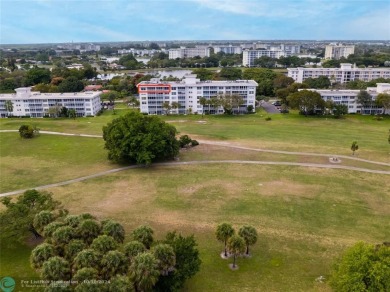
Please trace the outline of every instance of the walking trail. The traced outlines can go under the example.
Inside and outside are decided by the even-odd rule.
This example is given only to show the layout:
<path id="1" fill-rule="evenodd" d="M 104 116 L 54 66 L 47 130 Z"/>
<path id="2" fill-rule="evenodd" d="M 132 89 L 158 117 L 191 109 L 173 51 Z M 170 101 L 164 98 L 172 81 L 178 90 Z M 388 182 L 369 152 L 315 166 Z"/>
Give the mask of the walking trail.
<path id="1" fill-rule="evenodd" d="M 148 167 L 164 167 L 186 165 L 209 164 L 239 164 L 272 165 L 279 165 L 322 168 L 331 169 L 342 169 L 363 172 L 390 175 L 390 171 L 368 169 L 350 166 L 331 164 L 304 163 L 269 161 L 257 161 L 235 160 L 217 160 L 209 161 L 204 161 L 173 162 L 155 163 Z M 239 149 L 263 152 L 296 155 L 331 157 L 337 156 L 339 158 L 354 160 L 380 165 L 390 166 L 390 163 L 380 162 L 342 155 L 324 154 L 305 152 L 296 152 L 273 150 L 262 149 L 245 147 L 232 145 L 225 142 L 218 142 L 202 140 L 198 141 L 203 144 L 215 145 Z M 95 174 L 81 177 L 56 183 L 38 186 L 29 188 L 30 189 L 35 189 L 39 190 L 66 185 L 118 172 L 125 170 L 146 167 L 141 165 L 133 165 L 100 172 Z M 39 132 L 43 134 L 70 136 L 87 137 L 92 138 L 102 138 L 102 135 L 75 134 L 58 132 L 44 131 Z M 10 196 L 25 192 L 27 189 L 13 191 L 4 193 L 0 193 L 0 197 Z M 18 132 L 18 130 L 0 130 L 0 132 Z"/>

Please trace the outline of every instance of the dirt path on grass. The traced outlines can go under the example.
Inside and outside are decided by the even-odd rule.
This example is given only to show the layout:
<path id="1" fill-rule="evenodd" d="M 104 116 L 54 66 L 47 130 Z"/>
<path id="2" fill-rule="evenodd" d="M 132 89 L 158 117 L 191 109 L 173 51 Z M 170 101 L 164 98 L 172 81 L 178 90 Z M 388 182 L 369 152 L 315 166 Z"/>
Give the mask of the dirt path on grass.
<path id="1" fill-rule="evenodd" d="M 332 169 L 341 169 L 372 173 L 379 174 L 385 174 L 390 175 L 390 171 L 373 170 L 362 168 L 348 166 L 338 165 L 325 164 L 305 163 L 281 162 L 271 161 L 256 161 L 234 160 L 218 160 L 214 161 L 199 161 L 177 162 L 155 163 L 148 167 L 166 167 L 188 165 L 213 164 L 240 164 L 263 165 L 278 165 L 291 166 L 310 167 Z M 29 189 L 34 189 L 39 190 L 71 184 L 76 182 L 80 182 L 86 180 L 99 177 L 126 170 L 146 167 L 141 165 L 133 165 L 125 167 L 118 168 L 101 172 L 91 175 L 56 183 L 39 186 L 32 187 L 28 188 Z M 26 189 L 18 190 L 4 193 L 0 193 L 0 197 L 9 196 L 25 192 L 27 189 Z"/>
<path id="2" fill-rule="evenodd" d="M 296 155 L 300 155 L 322 157 L 327 157 L 331 158 L 334 157 L 352 160 L 370 163 L 379 165 L 390 166 L 390 163 L 381 162 L 364 159 L 344 155 L 330 154 L 319 153 L 305 152 L 300 152 L 277 150 L 271 150 L 267 149 L 255 148 L 241 146 L 233 145 L 228 142 L 222 142 L 207 140 L 198 140 L 199 143 L 210 145 L 220 146 L 238 149 L 253 151 L 271 153 L 279 154 Z M 95 138 L 102 138 L 102 135 L 77 134 L 59 132 L 45 131 L 40 131 L 40 133 L 45 134 L 53 135 L 70 136 L 84 137 Z M 0 130 L 0 132 L 18 132 L 18 130 Z"/>
<path id="3" fill-rule="evenodd" d="M 280 165 L 289 166 L 310 167 L 332 169 L 340 169 L 379 174 L 390 175 L 390 171 L 379 170 L 375 170 L 363 168 L 348 166 L 332 164 L 304 163 L 270 161 L 257 161 L 235 160 L 217 160 L 209 161 L 204 161 L 171 162 L 159 163 L 155 163 L 148 167 L 164 167 L 188 165 L 211 164 L 241 164 L 264 165 Z M 222 146 L 239 149 L 263 152 L 297 155 L 319 156 L 332 157 L 336 156 L 340 158 L 362 161 L 375 164 L 390 166 L 390 164 L 388 163 L 372 161 L 358 158 L 331 154 L 323 154 L 303 152 L 292 152 L 275 150 L 271 150 L 252 148 L 232 145 L 225 142 L 218 142 L 202 140 L 198 142 L 205 144 Z M 90 175 L 77 178 L 56 183 L 27 188 L 30 189 L 35 189 L 39 190 L 66 185 L 98 177 L 107 175 L 125 170 L 146 167 L 141 165 L 133 165 L 109 170 Z M 100 135 L 75 134 L 46 131 L 40 131 L 40 133 L 54 135 L 102 138 Z M 13 191 L 4 193 L 0 193 L 0 197 L 10 196 L 25 192 L 27 189 Z M 16 130 L 0 130 L 0 132 L 19 132 Z"/>

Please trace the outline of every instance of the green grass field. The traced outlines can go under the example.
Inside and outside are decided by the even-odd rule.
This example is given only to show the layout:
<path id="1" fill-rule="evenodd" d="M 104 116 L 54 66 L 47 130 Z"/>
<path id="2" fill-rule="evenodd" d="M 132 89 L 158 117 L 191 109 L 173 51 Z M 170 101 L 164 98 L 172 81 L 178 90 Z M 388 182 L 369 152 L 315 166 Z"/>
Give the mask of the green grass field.
<path id="1" fill-rule="evenodd" d="M 231 164 L 157 166 L 130 170 L 68 185 L 49 189 L 73 214 L 89 212 L 101 218 L 112 218 L 122 223 L 128 233 L 139 224 L 149 224 L 155 228 L 157 239 L 170 230 L 176 230 L 185 234 L 195 234 L 203 263 L 200 272 L 186 284 L 185 291 L 331 291 L 327 283 L 318 283 L 315 279 L 320 276 L 328 277 L 332 262 L 347 247 L 360 240 L 377 243 L 390 240 L 390 181 L 388 175 L 365 173 L 347 170 L 323 169 L 310 167 Z M 237 117 L 213 116 L 166 116 L 162 118 L 176 126 L 181 133 L 187 133 L 193 138 L 223 142 L 256 148 L 351 155 L 350 145 L 353 140 L 359 141 L 359 158 L 389 162 L 389 145 L 387 141 L 390 120 L 375 121 L 372 117 L 350 116 L 341 120 L 304 117 L 296 115 L 273 115 L 271 121 L 265 121 L 264 113 Z M 61 181 L 119 167 L 107 161 L 103 139 L 44 135 L 28 141 L 20 139 L 17 133 L 0 133 L 0 148 L 1 192 L 8 191 Z M 253 258 L 238 260 L 239 270 L 234 272 L 228 268 L 229 261 L 219 258 L 223 245 L 215 240 L 214 232 L 217 224 L 226 221 L 232 223 L 237 230 L 242 224 L 250 224 L 257 228 L 260 241 L 252 248 Z M 275 154 L 202 144 L 198 147 L 180 152 L 180 161 L 238 159 L 252 161 L 258 160 L 321 163 L 328 164 L 328 158 L 315 156 Z M 118 110 L 115 116 L 108 112 L 97 118 L 63 119 L 0 119 L 0 129 L 17 129 L 24 122 L 35 124 L 43 130 L 83 134 L 101 134 L 102 126 L 127 110 Z M 0 256 L 0 276 L 20 275 L 20 277 L 36 276 L 29 266 L 29 253 L 32 247 L 2 241 Z M 388 171 L 389 167 L 343 159 L 341 164 Z"/>

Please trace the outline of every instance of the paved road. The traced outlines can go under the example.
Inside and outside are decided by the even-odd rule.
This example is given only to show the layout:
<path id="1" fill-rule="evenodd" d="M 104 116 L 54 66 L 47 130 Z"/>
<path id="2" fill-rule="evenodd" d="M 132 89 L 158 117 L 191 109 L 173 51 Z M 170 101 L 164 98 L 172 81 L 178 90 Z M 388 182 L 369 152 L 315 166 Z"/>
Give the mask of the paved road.
<path id="1" fill-rule="evenodd" d="M 261 108 L 262 106 L 266 112 L 270 114 L 278 114 L 276 113 L 280 114 L 280 111 L 275 106 L 268 102 L 263 101 L 261 104 Z"/>

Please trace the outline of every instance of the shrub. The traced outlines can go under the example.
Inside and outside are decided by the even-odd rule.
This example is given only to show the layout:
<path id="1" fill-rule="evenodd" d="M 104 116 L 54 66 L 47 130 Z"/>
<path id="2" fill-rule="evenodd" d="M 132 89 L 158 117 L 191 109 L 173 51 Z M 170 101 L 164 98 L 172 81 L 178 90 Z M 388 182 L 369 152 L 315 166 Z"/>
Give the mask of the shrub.
<path id="1" fill-rule="evenodd" d="M 190 145 L 192 141 L 190 137 L 187 135 L 182 135 L 181 137 L 180 135 L 179 142 L 181 148 L 182 148 L 186 147 Z"/>
<path id="2" fill-rule="evenodd" d="M 27 139 L 30 139 L 34 137 L 34 128 L 30 125 L 21 125 L 19 129 L 20 137 Z"/>
<path id="3" fill-rule="evenodd" d="M 196 140 L 192 140 L 191 143 L 192 148 L 193 147 L 199 145 L 199 142 Z"/>
<path id="4" fill-rule="evenodd" d="M 270 117 L 266 117 L 265 120 L 268 121 L 272 120 L 272 118 Z"/>

